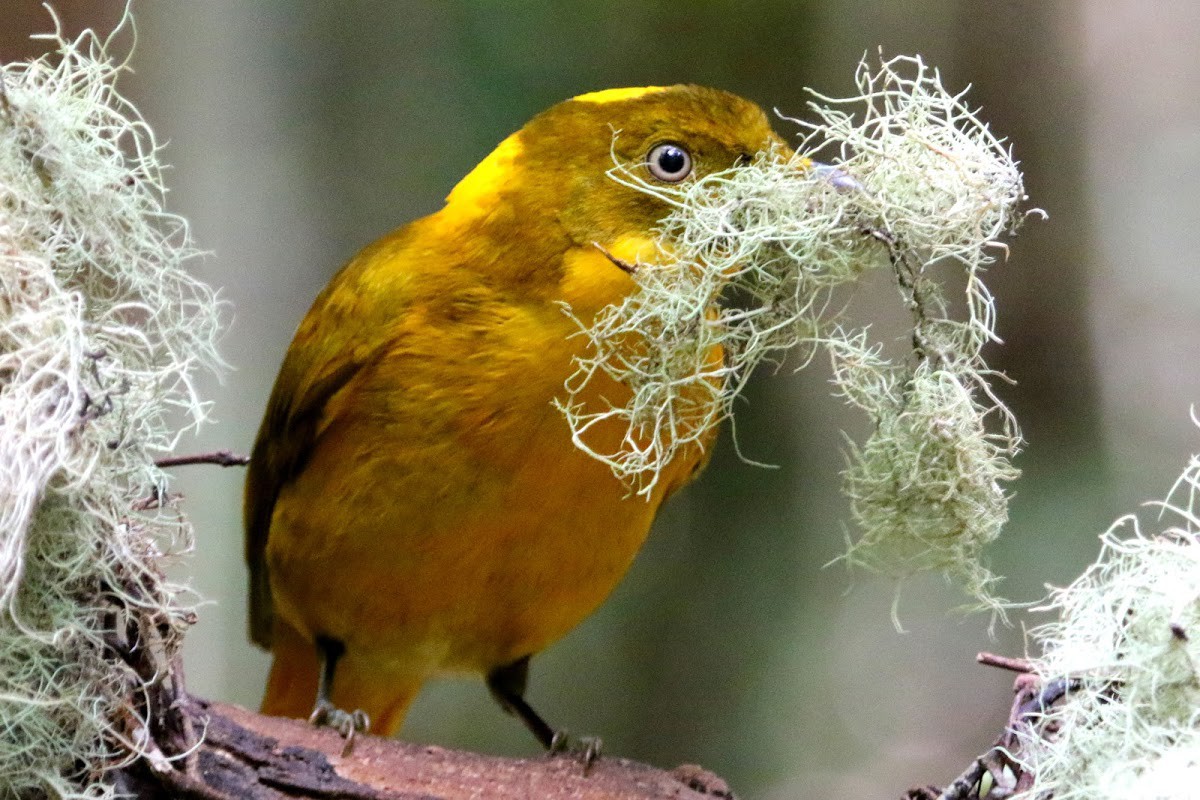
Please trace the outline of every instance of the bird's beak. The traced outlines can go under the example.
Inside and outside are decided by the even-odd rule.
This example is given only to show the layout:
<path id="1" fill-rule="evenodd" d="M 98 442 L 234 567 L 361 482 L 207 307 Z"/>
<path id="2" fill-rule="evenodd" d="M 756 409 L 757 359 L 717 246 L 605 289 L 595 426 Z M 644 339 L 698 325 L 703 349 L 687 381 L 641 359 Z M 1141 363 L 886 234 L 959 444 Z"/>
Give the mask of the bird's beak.
<path id="1" fill-rule="evenodd" d="M 817 161 L 807 157 L 798 157 L 792 148 L 780 137 L 774 134 L 768 146 L 775 154 L 786 160 L 791 159 L 799 170 L 806 172 L 812 170 L 814 174 L 823 179 L 839 192 L 845 192 L 863 190 L 863 185 L 855 178 L 847 172 L 837 167 Z"/>
<path id="2" fill-rule="evenodd" d="M 839 192 L 846 192 L 864 190 L 863 185 L 851 175 L 838 167 L 810 160 L 809 166 L 817 176 L 823 179 Z"/>

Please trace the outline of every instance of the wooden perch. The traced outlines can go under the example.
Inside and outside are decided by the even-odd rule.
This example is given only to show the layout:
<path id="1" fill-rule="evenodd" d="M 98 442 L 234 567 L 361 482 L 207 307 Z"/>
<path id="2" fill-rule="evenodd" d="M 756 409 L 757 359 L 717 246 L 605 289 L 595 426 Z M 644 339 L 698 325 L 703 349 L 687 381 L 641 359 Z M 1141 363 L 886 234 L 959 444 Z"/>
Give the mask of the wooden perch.
<path id="1" fill-rule="evenodd" d="M 496 800 L 566 799 L 579 800 L 709 800 L 734 798 L 724 781 L 696 766 L 681 766 L 669 772 L 624 759 L 602 757 L 585 777 L 579 762 L 569 757 L 502 758 L 361 735 L 355 740 L 352 755 L 342 758 L 342 738 L 335 732 L 295 720 L 266 717 L 235 706 L 184 696 L 178 703 L 197 731 L 204 731 L 202 742 L 185 760 L 145 759 L 119 773 L 117 788 L 138 798 L 201 798 L 205 800 L 293 800 L 297 798 L 337 798 L 341 800 L 456 800 L 463 797 Z"/>

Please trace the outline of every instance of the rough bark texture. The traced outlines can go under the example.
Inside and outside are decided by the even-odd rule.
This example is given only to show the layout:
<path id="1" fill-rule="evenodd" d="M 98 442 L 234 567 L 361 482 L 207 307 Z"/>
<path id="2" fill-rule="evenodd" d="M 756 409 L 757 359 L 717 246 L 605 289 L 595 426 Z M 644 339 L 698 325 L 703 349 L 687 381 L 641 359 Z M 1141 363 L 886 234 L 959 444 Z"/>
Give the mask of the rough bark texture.
<path id="1" fill-rule="evenodd" d="M 646 800 L 651 799 L 706 800 L 734 798 L 724 781 L 696 766 L 682 766 L 668 772 L 624 759 L 602 757 L 585 777 L 581 764 L 571 757 L 501 758 L 365 736 L 356 737 L 351 755 L 342 758 L 343 741 L 335 731 L 314 728 L 300 721 L 261 716 L 240 707 L 187 698 L 181 711 L 190 717 L 196 730 L 204 730 L 203 741 L 186 760 L 144 760 L 117 775 L 116 780 L 121 789 L 143 799 L 176 798 L 279 800 L 286 798 L 344 798 L 348 800 L 421 800 L 565 798 L 576 800 Z"/>

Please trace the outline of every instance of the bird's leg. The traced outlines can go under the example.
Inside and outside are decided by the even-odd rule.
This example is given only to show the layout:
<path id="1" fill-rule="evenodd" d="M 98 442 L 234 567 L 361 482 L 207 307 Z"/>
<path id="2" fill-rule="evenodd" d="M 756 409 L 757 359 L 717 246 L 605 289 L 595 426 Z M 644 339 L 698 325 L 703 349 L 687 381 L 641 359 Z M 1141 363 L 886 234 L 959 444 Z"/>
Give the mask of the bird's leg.
<path id="1" fill-rule="evenodd" d="M 313 725 L 319 727 L 329 727 L 339 732 L 345 740 L 342 755 L 347 756 L 351 751 L 356 733 L 366 731 L 369 727 L 369 717 L 361 709 L 348 712 L 335 706 L 330 698 L 337 663 L 345 651 L 345 646 L 341 641 L 329 637 L 317 636 L 315 641 L 320 667 L 319 671 L 316 703 L 308 721 Z"/>
<path id="2" fill-rule="evenodd" d="M 492 695 L 504 710 L 517 716 L 550 754 L 569 753 L 577 756 L 583 764 L 585 775 L 601 755 L 602 741 L 594 737 L 581 737 L 574 739 L 565 731 L 553 729 L 531 706 L 524 697 L 527 684 L 530 656 L 525 656 L 511 663 L 492 670 L 486 677 L 486 683 Z"/>

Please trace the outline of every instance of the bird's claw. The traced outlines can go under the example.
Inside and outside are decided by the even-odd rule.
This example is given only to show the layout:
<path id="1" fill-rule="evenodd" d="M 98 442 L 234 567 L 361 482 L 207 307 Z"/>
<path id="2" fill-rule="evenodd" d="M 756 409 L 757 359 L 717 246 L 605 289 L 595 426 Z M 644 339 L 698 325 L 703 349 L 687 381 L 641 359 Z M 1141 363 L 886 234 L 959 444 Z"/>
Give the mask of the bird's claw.
<path id="1" fill-rule="evenodd" d="M 602 754 L 602 740 L 597 737 L 582 736 L 577 738 L 573 737 L 565 731 L 559 730 L 554 733 L 548 751 L 553 756 L 560 755 L 573 756 L 582 764 L 584 777 L 588 774 L 592 767 Z"/>
<path id="2" fill-rule="evenodd" d="M 314 726 L 331 728 L 339 733 L 345 741 L 342 752 L 343 757 L 348 756 L 351 752 L 356 734 L 367 731 L 369 727 L 369 716 L 363 711 L 358 709 L 348 712 L 335 706 L 326 700 L 319 700 L 307 721 Z"/>

